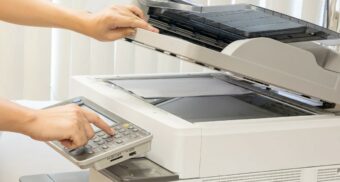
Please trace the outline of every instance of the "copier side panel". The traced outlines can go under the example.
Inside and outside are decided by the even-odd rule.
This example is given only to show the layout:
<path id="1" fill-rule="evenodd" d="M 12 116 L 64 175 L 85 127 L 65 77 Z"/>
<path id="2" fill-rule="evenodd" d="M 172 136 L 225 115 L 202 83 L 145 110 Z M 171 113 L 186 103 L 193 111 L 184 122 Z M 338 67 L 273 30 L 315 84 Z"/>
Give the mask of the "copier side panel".
<path id="1" fill-rule="evenodd" d="M 216 126 L 202 127 L 202 141 L 201 174 L 201 178 L 212 176 L 223 176 L 227 175 L 251 173 L 265 171 L 279 170 L 311 167 L 340 164 L 340 156 L 337 154 L 340 149 L 340 118 L 335 116 L 306 116 L 302 117 L 297 117 L 273 119 L 264 119 L 254 120 L 254 123 L 234 124 L 217 124 Z"/>
<path id="2" fill-rule="evenodd" d="M 181 178 L 197 178 L 199 175 L 199 168 L 201 140 L 201 130 L 190 123 L 165 112 L 119 89 L 113 88 L 103 83 L 85 76 L 83 77 L 75 77 L 72 79 L 70 92 L 72 96 L 84 96 L 95 102 L 99 105 L 111 111 L 125 119 L 142 127 L 151 132 L 154 136 L 151 147 L 151 151 L 147 157 L 155 162 L 171 171 L 178 173 Z"/>

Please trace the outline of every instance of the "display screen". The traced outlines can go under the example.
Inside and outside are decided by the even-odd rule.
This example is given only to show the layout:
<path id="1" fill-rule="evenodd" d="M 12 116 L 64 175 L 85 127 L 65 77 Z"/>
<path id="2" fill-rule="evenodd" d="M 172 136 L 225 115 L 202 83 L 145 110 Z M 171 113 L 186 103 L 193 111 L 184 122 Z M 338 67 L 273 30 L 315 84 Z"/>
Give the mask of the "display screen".
<path id="1" fill-rule="evenodd" d="M 91 112 L 93 112 L 97 114 L 102 120 L 110 126 L 112 126 L 116 124 L 117 123 L 107 117 L 97 112 L 89 107 L 85 105 L 83 105 L 82 108 Z M 95 132 L 102 130 L 100 129 L 94 125 L 92 123 L 91 125 Z"/>

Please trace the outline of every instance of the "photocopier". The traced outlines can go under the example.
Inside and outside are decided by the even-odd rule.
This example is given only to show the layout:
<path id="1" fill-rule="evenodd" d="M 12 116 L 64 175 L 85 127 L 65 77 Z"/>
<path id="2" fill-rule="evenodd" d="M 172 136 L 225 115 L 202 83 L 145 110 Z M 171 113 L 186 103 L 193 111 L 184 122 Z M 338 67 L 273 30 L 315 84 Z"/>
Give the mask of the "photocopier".
<path id="1" fill-rule="evenodd" d="M 252 5 L 244 4 L 217 6 L 199 6 L 183 0 L 166 1 L 162 0 L 136 0 L 136 4 L 142 8 L 148 18 L 148 22 L 160 30 L 159 34 L 139 29 L 135 35 L 125 40 L 151 50 L 208 68 L 209 72 L 195 73 L 89 76 L 76 76 L 71 79 L 71 96 L 84 96 L 104 108 L 151 133 L 153 137 L 150 151 L 146 154 L 103 169 L 92 168 L 88 171 L 77 173 L 42 175 L 21 178 L 21 182 L 38 181 L 79 181 L 101 182 L 122 181 L 145 181 L 228 182 L 340 182 L 340 55 L 335 51 L 340 35 L 328 29 L 273 11 Z"/>

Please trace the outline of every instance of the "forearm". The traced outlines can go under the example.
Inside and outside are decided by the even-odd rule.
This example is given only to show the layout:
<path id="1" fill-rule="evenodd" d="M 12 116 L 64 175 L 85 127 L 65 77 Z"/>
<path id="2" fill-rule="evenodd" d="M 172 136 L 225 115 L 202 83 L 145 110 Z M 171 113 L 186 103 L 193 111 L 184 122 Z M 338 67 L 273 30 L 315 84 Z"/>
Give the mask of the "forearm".
<path id="1" fill-rule="evenodd" d="M 24 134 L 26 134 L 25 128 L 27 128 L 27 127 L 32 120 L 34 120 L 34 110 L 20 106 L 12 102 L 0 99 L 0 131 L 5 131 L 16 132 Z"/>
<path id="2" fill-rule="evenodd" d="M 74 31 L 102 41 L 112 41 L 126 37 L 134 34 L 136 28 L 140 28 L 154 32 L 158 32 L 159 31 L 144 20 L 144 14 L 141 9 L 133 5 L 127 6 L 118 6 L 120 5 L 113 6 L 96 13 L 92 14 L 85 11 L 81 12 L 68 9 L 56 5 L 47 0 L 0 0 L 0 21 L 4 21 L 17 24 L 34 26 L 62 28 Z"/>
<path id="3" fill-rule="evenodd" d="M 83 33 L 85 33 L 85 21 L 83 20 L 86 14 L 87 13 L 82 12 L 78 12 L 64 8 L 58 6 L 46 0 L 0 0 L 0 20 L 12 23 L 24 25 L 34 26 L 49 27 L 64 28 Z"/>

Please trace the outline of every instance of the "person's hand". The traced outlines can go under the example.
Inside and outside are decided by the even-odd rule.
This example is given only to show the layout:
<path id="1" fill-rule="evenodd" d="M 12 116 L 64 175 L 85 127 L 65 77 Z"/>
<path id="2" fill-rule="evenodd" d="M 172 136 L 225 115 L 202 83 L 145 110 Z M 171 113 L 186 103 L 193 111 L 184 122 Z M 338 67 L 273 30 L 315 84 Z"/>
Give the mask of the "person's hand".
<path id="1" fill-rule="evenodd" d="M 113 129 L 109 128 L 111 127 L 103 121 L 94 113 L 90 111 L 85 110 L 80 107 L 76 105 L 68 105 L 42 110 L 38 110 L 34 111 L 34 118 L 25 128 L 25 134 L 36 140 L 43 141 L 52 141 L 56 140 L 61 142 L 61 144 L 68 148 L 72 149 L 86 145 L 89 139 L 90 139 L 94 136 L 94 132 L 91 126 L 91 123 L 95 125 L 110 135 L 113 135 L 114 133 Z"/>
<path id="2" fill-rule="evenodd" d="M 111 41 L 126 37 L 135 34 L 136 28 L 140 28 L 148 30 L 154 32 L 158 32 L 158 30 L 146 22 L 142 10 L 135 6 L 129 5 L 131 6 L 113 6 L 109 8 L 94 14 L 88 13 L 85 17 L 85 22 L 86 28 L 83 33 L 98 40 L 103 41 Z"/>

